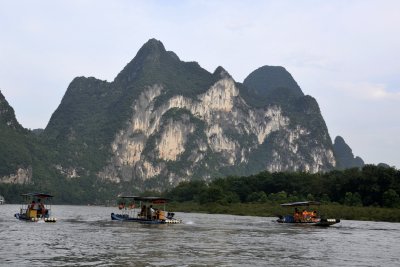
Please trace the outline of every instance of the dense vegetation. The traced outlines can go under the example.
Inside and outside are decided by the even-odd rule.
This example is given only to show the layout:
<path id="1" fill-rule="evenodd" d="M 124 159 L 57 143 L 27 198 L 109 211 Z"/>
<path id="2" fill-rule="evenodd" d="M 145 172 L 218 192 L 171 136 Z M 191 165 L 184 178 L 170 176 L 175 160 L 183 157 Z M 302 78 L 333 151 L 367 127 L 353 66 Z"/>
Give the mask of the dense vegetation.
<path id="1" fill-rule="evenodd" d="M 367 165 L 360 169 L 356 168 L 325 173 L 312 174 L 308 173 L 274 173 L 264 172 L 247 177 L 230 177 L 217 179 L 208 184 L 202 181 L 195 181 L 182 183 L 165 194 L 173 200 L 179 202 L 192 201 L 200 204 L 213 203 L 223 204 L 240 203 L 277 203 L 308 200 L 317 200 L 326 203 L 338 203 L 350 206 L 367 206 L 400 208 L 400 171 L 393 168 L 388 168 L 380 166 Z"/>

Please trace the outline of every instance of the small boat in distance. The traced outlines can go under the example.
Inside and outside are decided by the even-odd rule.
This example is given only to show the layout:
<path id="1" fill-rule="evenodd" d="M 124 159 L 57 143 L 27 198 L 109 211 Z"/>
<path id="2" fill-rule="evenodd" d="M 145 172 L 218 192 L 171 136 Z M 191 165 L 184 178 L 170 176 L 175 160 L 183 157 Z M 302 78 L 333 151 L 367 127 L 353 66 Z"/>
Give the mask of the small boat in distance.
<path id="1" fill-rule="evenodd" d="M 151 197 L 129 196 L 119 196 L 118 207 L 121 212 L 119 214 L 111 213 L 111 220 L 123 221 L 136 222 L 147 224 L 177 224 L 182 223 L 182 220 L 174 218 L 175 214 L 171 212 L 166 211 L 166 204 L 168 199 L 160 197 Z"/>
<path id="2" fill-rule="evenodd" d="M 329 226 L 340 222 L 340 219 L 330 218 L 326 218 L 320 215 L 315 209 L 311 210 L 307 210 L 305 207 L 314 206 L 318 206 L 322 203 L 315 201 L 305 201 L 301 202 L 297 202 L 287 203 L 281 204 L 281 206 L 286 207 L 295 207 L 293 214 L 285 215 L 279 215 L 277 221 L 278 223 L 282 223 L 301 224 L 319 226 Z M 301 211 L 296 207 L 304 207 Z"/>
<path id="3" fill-rule="evenodd" d="M 41 193 L 28 193 L 20 195 L 24 197 L 25 202 L 21 205 L 20 212 L 14 215 L 17 219 L 22 220 L 34 222 L 57 222 L 57 218 L 51 217 L 51 201 L 50 201 L 53 197 L 52 195 Z"/>

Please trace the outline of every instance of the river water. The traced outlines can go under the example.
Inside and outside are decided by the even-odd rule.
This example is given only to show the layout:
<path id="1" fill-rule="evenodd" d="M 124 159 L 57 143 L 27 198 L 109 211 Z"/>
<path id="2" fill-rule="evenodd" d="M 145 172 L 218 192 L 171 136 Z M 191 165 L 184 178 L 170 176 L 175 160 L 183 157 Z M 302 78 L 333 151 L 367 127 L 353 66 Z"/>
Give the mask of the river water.
<path id="1" fill-rule="evenodd" d="M 56 205 L 52 207 L 57 223 L 35 223 L 19 221 L 12 216 L 19 210 L 19 205 L 0 205 L 0 266 L 333 266 L 400 266 L 400 223 L 344 221 L 337 225 L 326 228 L 280 224 L 273 222 L 275 218 L 187 213 L 176 213 L 177 218 L 183 219 L 184 223 L 179 225 L 145 225 L 129 222 L 110 221 L 110 213 L 117 209 L 106 207 L 68 206 Z"/>

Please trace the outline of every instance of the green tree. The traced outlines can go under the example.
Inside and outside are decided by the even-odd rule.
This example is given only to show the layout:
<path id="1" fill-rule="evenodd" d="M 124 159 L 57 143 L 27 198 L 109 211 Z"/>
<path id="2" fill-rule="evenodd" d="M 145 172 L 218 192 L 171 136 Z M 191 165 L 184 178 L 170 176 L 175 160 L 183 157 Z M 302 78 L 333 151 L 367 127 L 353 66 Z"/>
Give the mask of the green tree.
<path id="1" fill-rule="evenodd" d="M 344 201 L 343 201 L 345 205 L 352 206 L 362 206 L 362 203 L 360 194 L 358 192 L 354 193 L 350 192 L 346 192 L 345 196 Z"/>
<path id="2" fill-rule="evenodd" d="M 205 190 L 200 194 L 199 201 L 201 204 L 217 202 L 221 200 L 225 197 L 223 189 L 220 187 L 215 185 L 211 185 L 210 187 Z"/>
<path id="3" fill-rule="evenodd" d="M 264 203 L 268 200 L 267 197 L 266 193 L 262 191 L 258 191 L 260 192 L 254 192 L 247 196 L 247 202 L 257 202 Z"/>
<path id="4" fill-rule="evenodd" d="M 287 201 L 287 197 L 288 197 L 287 193 L 284 191 L 280 191 L 280 192 L 273 194 L 275 193 L 271 193 L 268 197 L 271 201 L 276 202 L 282 203 Z"/>
<path id="5" fill-rule="evenodd" d="M 398 194 L 395 190 L 391 189 L 390 189 L 386 191 L 385 191 L 383 195 L 383 205 L 386 207 L 399 207 L 400 205 L 400 198 Z"/>
<path id="6" fill-rule="evenodd" d="M 309 201 L 313 201 L 316 199 L 314 197 L 310 192 L 307 196 L 307 200 Z"/>

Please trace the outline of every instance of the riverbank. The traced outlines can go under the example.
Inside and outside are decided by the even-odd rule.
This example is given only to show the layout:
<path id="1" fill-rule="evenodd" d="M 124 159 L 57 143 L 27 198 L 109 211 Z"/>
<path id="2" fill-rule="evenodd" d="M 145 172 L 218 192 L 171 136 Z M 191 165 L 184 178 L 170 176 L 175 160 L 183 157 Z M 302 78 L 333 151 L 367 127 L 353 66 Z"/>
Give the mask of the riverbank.
<path id="1" fill-rule="evenodd" d="M 239 203 L 223 205 L 217 203 L 203 204 L 199 204 L 195 202 L 173 202 L 168 205 L 169 210 L 184 212 L 191 212 L 217 214 L 227 214 L 249 216 L 256 216 L 275 217 L 278 215 L 288 214 L 293 212 L 293 208 L 282 208 L 279 204 L 265 203 Z M 321 205 L 318 209 L 322 215 L 326 215 L 328 217 L 350 220 L 373 221 L 400 222 L 400 209 L 396 208 L 366 207 L 347 206 L 338 204 L 328 204 L 324 205 Z"/>

